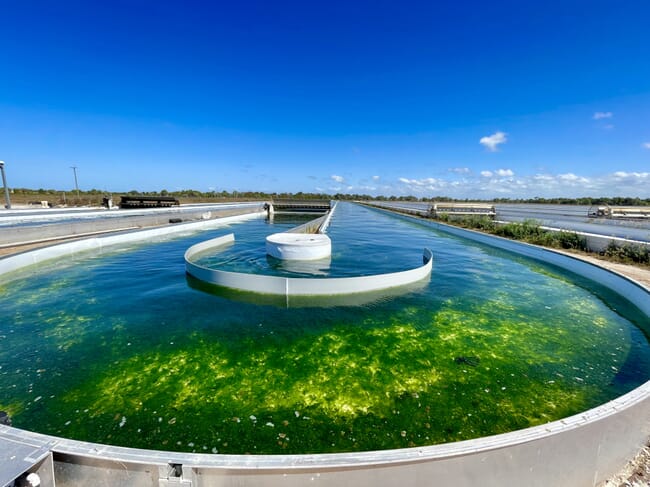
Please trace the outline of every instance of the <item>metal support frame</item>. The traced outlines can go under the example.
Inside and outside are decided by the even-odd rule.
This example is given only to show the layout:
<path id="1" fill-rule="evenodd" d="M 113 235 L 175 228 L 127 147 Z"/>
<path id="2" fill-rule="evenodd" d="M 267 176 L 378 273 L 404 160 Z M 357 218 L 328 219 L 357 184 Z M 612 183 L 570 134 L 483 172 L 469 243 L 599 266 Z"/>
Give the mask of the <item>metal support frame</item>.
<path id="1" fill-rule="evenodd" d="M 4 189 L 5 197 L 5 203 L 6 201 L 5 208 L 7 209 L 11 209 L 11 204 L 9 190 L 6 180 L 6 177 L 4 167 L 5 163 L 4 161 L 0 161 L 0 171 L 2 174 L 2 180 Z"/>

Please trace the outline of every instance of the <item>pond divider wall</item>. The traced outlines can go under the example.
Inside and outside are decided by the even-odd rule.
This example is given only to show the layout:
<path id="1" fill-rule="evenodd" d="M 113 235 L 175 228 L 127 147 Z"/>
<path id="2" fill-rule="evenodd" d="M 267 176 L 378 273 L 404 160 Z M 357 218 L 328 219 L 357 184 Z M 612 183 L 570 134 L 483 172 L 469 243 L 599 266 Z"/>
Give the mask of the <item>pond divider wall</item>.
<path id="1" fill-rule="evenodd" d="M 242 203 L 209 205 L 201 207 L 152 208 L 144 210 L 105 210 L 103 218 L 92 218 L 99 212 L 70 212 L 70 218 L 76 218 L 72 221 L 62 221 L 52 220 L 35 225 L 15 226 L 0 231 L 0 247 L 10 247 L 14 245 L 21 244 L 45 242 L 74 237 L 86 237 L 96 234 L 123 231 L 169 224 L 173 221 L 185 223 L 195 221 L 218 219 L 248 212 L 257 213 L 263 211 L 263 203 Z"/>
<path id="2" fill-rule="evenodd" d="M 265 216 L 265 211 L 248 213 L 211 220 L 205 220 L 188 223 L 172 225 L 143 230 L 130 231 L 122 233 L 73 241 L 50 246 L 13 255 L 0 259 L 0 276 L 17 269 L 42 262 L 91 250 L 100 249 L 113 245 L 132 242 L 140 242 L 149 238 L 199 230 L 219 227 L 229 223 Z"/>
<path id="3" fill-rule="evenodd" d="M 287 233 L 325 233 L 328 227 L 337 204 L 338 203 L 334 202 L 331 207 L 329 211 L 324 215 L 299 226 L 293 228 L 287 231 Z"/>
<path id="4" fill-rule="evenodd" d="M 188 249 L 185 254 L 186 272 L 192 276 L 204 282 L 237 290 L 265 294 L 289 296 L 330 296 L 377 291 L 409 284 L 423 279 L 431 275 L 433 255 L 429 249 L 424 249 L 423 260 L 423 265 L 413 269 L 392 273 L 365 276 L 334 278 L 298 278 L 234 272 L 208 268 L 195 264 L 192 260 L 197 254 L 226 245 L 231 244 L 235 241 L 234 235 L 230 234 L 196 244 Z"/>
<path id="5" fill-rule="evenodd" d="M 601 252 L 607 249 L 611 244 L 617 247 L 634 246 L 650 246 L 650 243 L 638 240 L 634 240 L 620 237 L 609 236 L 577 231 L 568 230 L 545 226 L 540 226 L 541 229 L 557 233 L 563 232 L 568 233 L 573 233 L 584 238 L 585 240 L 587 249 L 593 252 Z"/>
<path id="6" fill-rule="evenodd" d="M 328 485 L 366 487 L 405 485 L 414 486 L 442 485 L 496 487 L 522 485 L 533 487 L 577 487 L 597 485 L 616 473 L 642 446 L 650 434 L 650 381 L 625 395 L 582 413 L 557 421 L 518 431 L 460 442 L 407 449 L 333 454 L 279 455 L 219 455 L 167 452 L 116 447 L 53 437 L 0 425 L 0 459 L 13 457 L 12 462 L 3 462 L 4 473 L 0 473 L 0 485 L 18 468 L 39 473 L 43 487 L 85 485 L 128 486 L 283 486 Z M 622 295 L 650 316 L 650 292 L 637 283 L 593 265 L 555 252 L 462 229 L 432 224 L 443 231 L 554 264 L 597 281 Z M 0 262 L 0 274 L 9 270 Z"/>

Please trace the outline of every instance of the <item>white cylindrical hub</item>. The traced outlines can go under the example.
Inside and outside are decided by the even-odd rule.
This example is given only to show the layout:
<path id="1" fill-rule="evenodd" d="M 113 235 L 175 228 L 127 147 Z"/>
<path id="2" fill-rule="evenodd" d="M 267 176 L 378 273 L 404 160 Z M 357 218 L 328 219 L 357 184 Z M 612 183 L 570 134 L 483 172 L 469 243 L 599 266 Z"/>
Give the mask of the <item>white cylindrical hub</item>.
<path id="1" fill-rule="evenodd" d="M 268 255 L 283 260 L 313 260 L 322 259 L 331 256 L 331 240 L 327 235 L 321 234 L 281 233 L 277 233 L 271 235 L 266 238 L 266 251 Z"/>

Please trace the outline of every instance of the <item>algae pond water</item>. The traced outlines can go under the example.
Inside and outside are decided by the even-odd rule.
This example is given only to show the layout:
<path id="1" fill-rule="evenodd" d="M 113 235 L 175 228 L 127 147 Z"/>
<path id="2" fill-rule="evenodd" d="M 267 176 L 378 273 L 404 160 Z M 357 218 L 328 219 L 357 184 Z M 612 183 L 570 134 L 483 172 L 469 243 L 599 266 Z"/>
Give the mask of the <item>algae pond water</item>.
<path id="1" fill-rule="evenodd" d="M 328 232 L 333 244 L 332 260 L 308 269 L 285 268 L 264 255 L 264 237 L 301 222 L 278 219 L 272 224 L 261 218 L 214 229 L 107 248 L 33 266 L 3 277 L 0 298 L 0 409 L 8 412 L 16 427 L 69 438 L 140 448 L 212 453 L 303 453 L 360 451 L 427 445 L 479 437 L 546 423 L 597 406 L 638 386 L 650 377 L 650 349 L 642 328 L 648 329 L 648 319 L 621 297 L 557 268 L 445 234 L 430 226 L 351 204 L 339 204 Z M 205 265 L 256 273 L 345 276 L 392 272 L 420 266 L 424 246 L 434 251 L 432 278 L 412 287 L 345 303 L 305 300 L 298 306 L 283 306 L 261 297 L 229 295 L 193 284 L 185 273 L 183 254 L 190 245 L 231 232 L 236 235 L 235 245 L 201 258 Z"/>

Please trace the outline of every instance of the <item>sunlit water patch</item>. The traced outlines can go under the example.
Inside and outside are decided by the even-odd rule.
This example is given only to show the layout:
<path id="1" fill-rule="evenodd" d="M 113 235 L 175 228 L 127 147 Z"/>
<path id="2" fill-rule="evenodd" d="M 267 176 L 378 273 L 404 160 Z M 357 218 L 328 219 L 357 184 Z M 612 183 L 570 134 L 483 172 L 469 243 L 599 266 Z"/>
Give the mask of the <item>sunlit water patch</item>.
<path id="1" fill-rule="evenodd" d="M 221 248 L 217 251 L 209 250 L 193 260 L 196 264 L 222 270 L 258 274 L 309 277 L 340 277 L 359 276 L 401 271 L 422 265 L 422 253 L 425 246 L 430 242 L 424 234 L 413 231 L 412 227 L 403 224 L 389 227 L 390 233 L 386 233 L 386 220 L 364 209 L 340 203 L 326 232 L 332 241 L 332 254 L 331 258 L 309 262 L 285 262 L 267 256 L 265 249 L 265 239 L 268 235 L 295 226 L 286 214 L 280 221 L 276 216 L 273 226 L 264 220 L 248 223 L 245 232 L 234 228 L 235 243 Z M 369 212 L 374 218 L 364 218 L 364 212 Z M 396 253 L 396 245 L 401 246 L 403 251 Z M 282 225 L 278 229 L 278 221 Z"/>
<path id="2" fill-rule="evenodd" d="M 336 274 L 390 272 L 416 266 L 424 246 L 434 250 L 434 271 L 428 284 L 405 295 L 383 298 L 362 306 L 288 308 L 237 301 L 191 288 L 186 279 L 182 254 L 191 244 L 233 231 L 238 239 L 227 255 L 204 256 L 208 261 L 256 266 L 260 272 L 275 272 L 264 256 L 263 236 L 294 226 L 295 222 L 249 221 L 223 229 L 83 255 L 25 270 L 2 285 L 0 337 L 0 409 L 8 411 L 17 427 L 78 439 L 134 447 L 213 453 L 296 453 L 353 451 L 426 445 L 478 437 L 538 425 L 588 409 L 634 388 L 650 377 L 648 341 L 637 326 L 648 327 L 647 319 L 621 298 L 551 267 L 439 233 L 435 230 L 352 205 L 340 205 L 330 228 L 334 251 L 329 272 Z"/>

